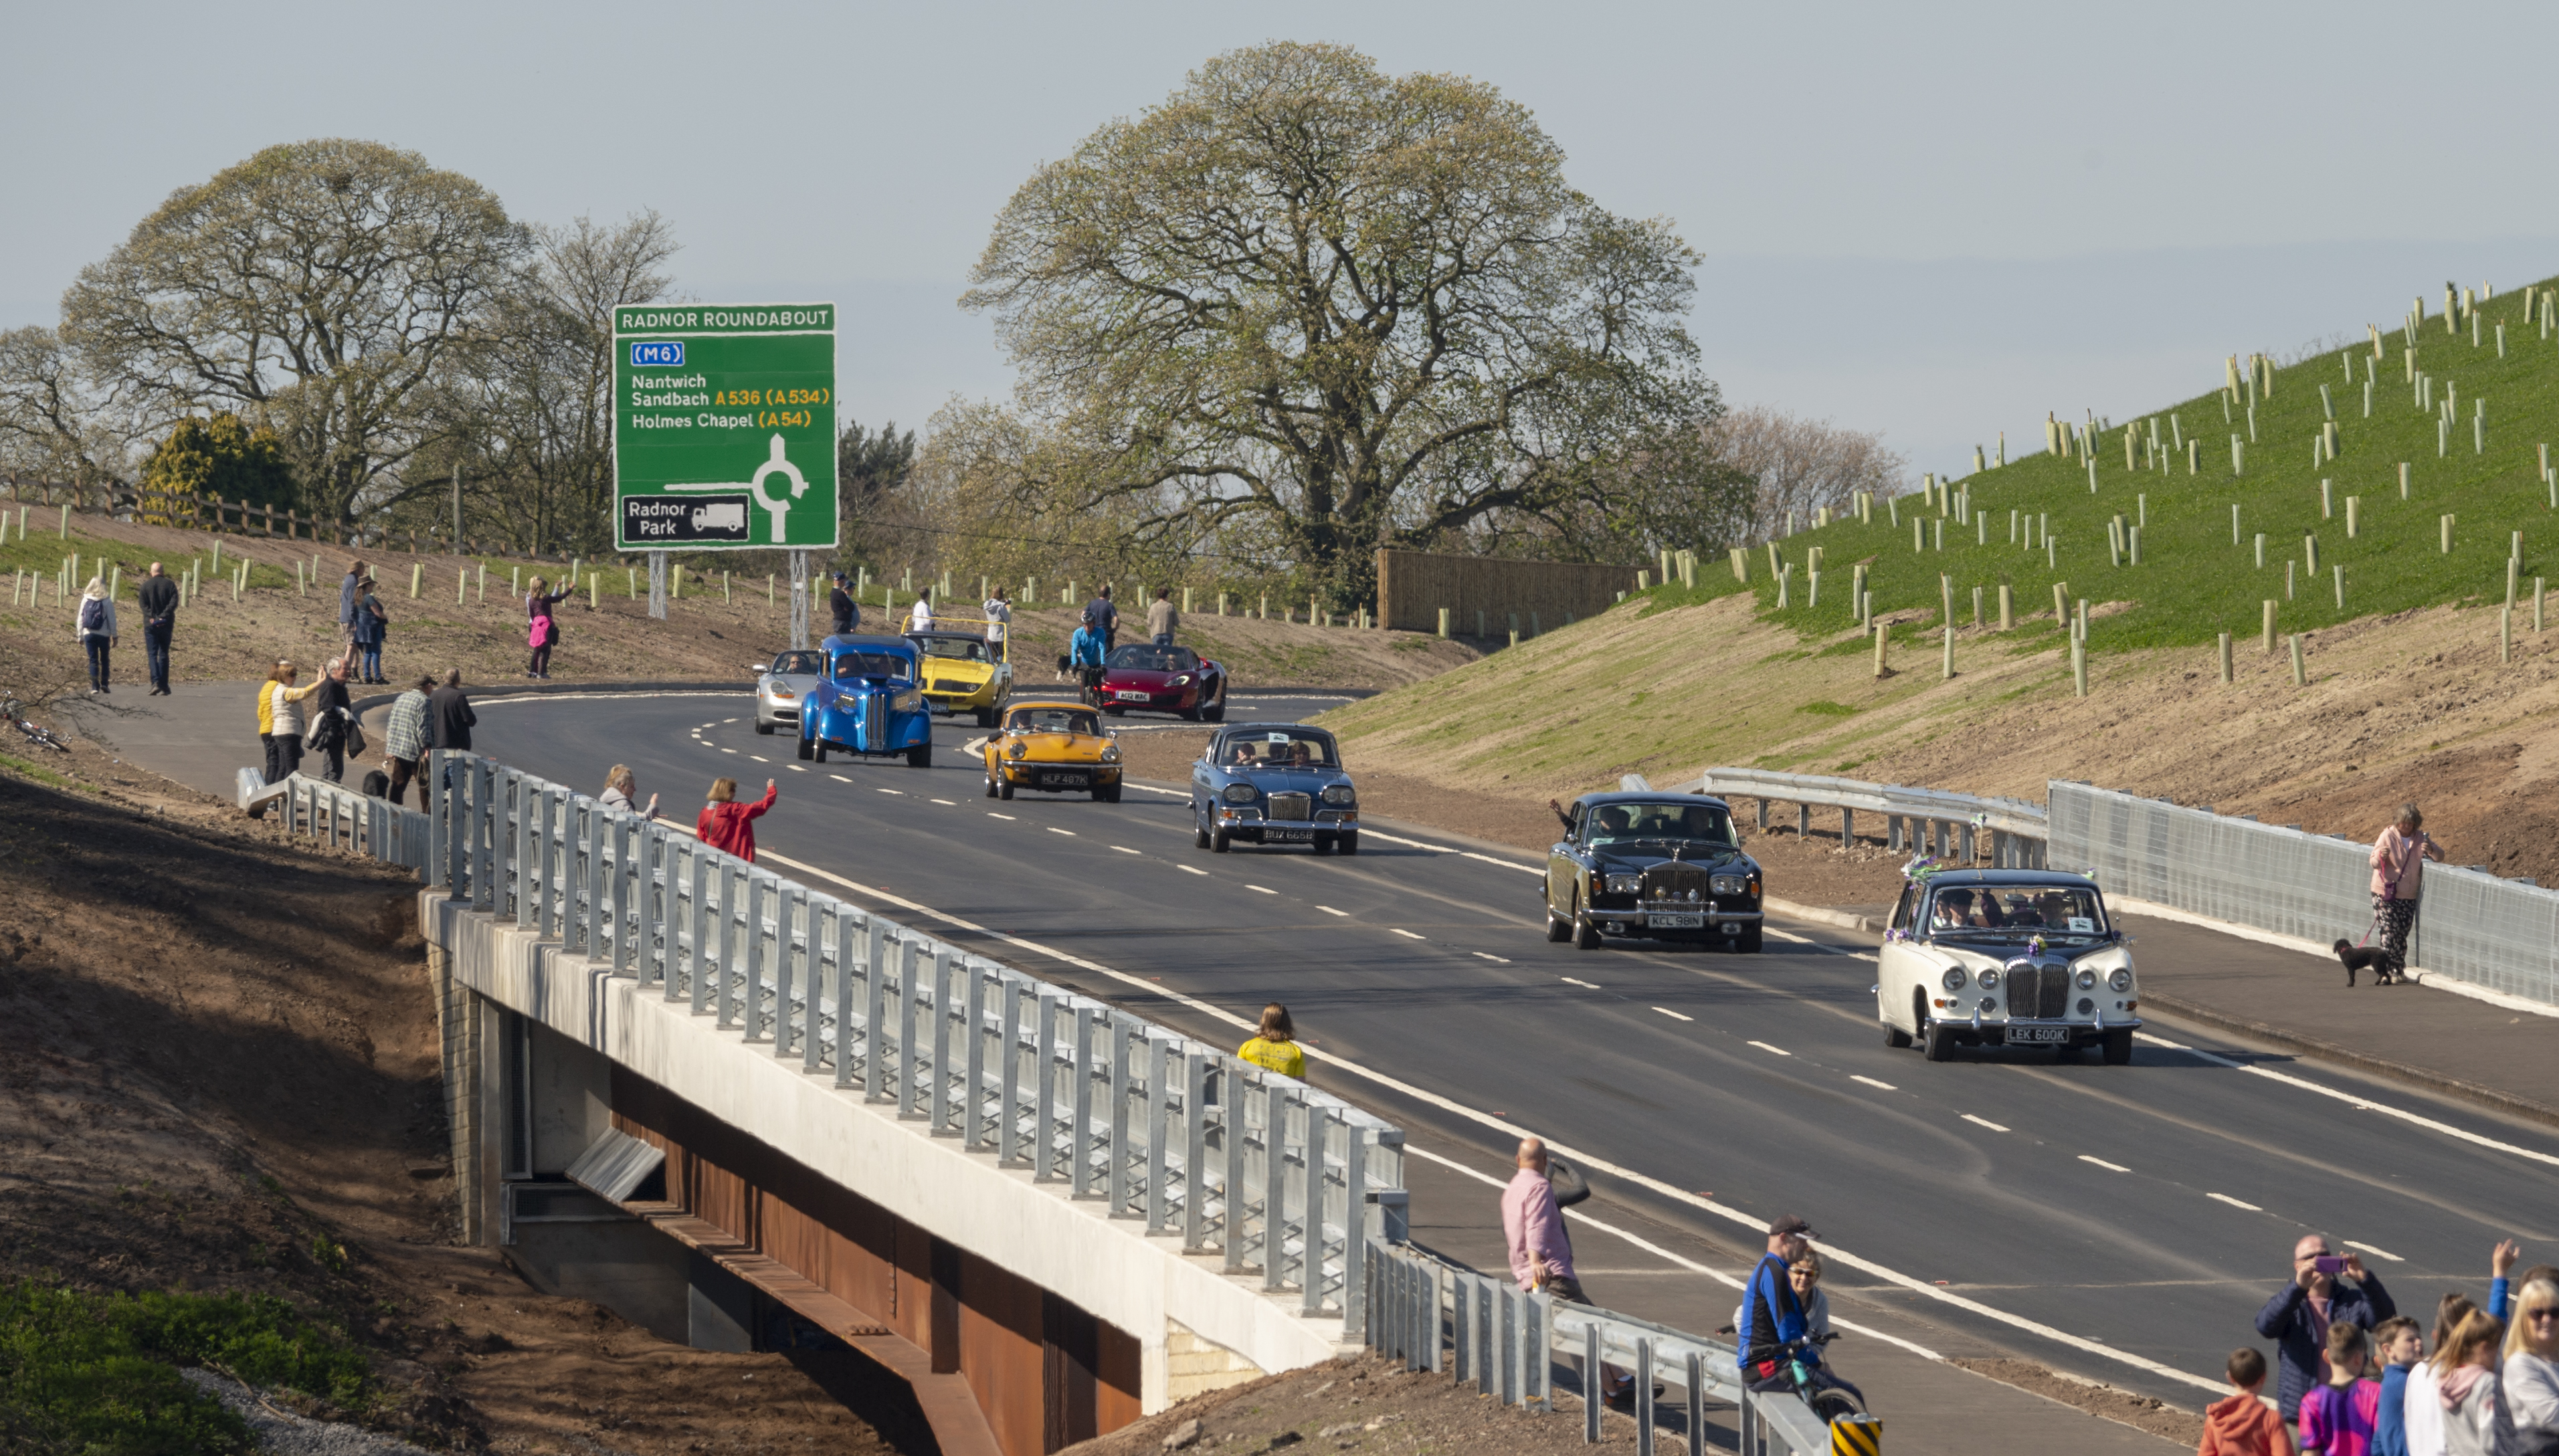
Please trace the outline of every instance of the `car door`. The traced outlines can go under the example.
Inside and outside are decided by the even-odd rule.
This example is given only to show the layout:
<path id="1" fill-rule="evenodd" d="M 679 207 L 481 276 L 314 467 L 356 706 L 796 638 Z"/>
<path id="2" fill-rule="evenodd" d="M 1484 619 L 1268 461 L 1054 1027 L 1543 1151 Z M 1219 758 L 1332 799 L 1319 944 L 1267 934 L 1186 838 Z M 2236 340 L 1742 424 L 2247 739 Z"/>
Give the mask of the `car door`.
<path id="1" fill-rule="evenodd" d="M 1574 902 L 1574 893 L 1579 873 L 1578 850 L 1582 808 L 1578 802 L 1569 810 L 1570 820 L 1564 838 L 1551 846 L 1547 868 L 1546 898 L 1549 911 L 1556 919 L 1570 919 Z"/>
<path id="2" fill-rule="evenodd" d="M 1879 951 L 1879 1016 L 1891 1024 L 1915 1032 L 1918 1028 L 1910 992 L 1918 973 L 1915 964 L 1915 944 L 1909 937 L 1913 929 L 1920 888 L 1915 882 L 1905 882 L 1891 913 L 1885 938 Z"/>
<path id="3" fill-rule="evenodd" d="M 1218 789 L 1212 767 L 1221 751 L 1222 738 L 1214 737 L 1203 750 L 1202 757 L 1191 766 L 1191 803 L 1196 824 L 1205 826 L 1211 823 L 1209 812 Z"/>

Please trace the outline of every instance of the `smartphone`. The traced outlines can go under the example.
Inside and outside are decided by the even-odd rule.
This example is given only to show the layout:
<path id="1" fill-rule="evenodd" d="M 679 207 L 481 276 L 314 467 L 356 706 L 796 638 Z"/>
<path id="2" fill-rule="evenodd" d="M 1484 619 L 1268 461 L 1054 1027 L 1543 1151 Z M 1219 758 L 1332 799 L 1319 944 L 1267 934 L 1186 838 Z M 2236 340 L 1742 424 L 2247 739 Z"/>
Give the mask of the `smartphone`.
<path id="1" fill-rule="evenodd" d="M 2345 1258 L 2338 1256 L 2320 1256 L 2315 1259 L 2315 1269 L 2321 1273 L 2334 1275 L 2345 1271 L 2347 1262 Z"/>

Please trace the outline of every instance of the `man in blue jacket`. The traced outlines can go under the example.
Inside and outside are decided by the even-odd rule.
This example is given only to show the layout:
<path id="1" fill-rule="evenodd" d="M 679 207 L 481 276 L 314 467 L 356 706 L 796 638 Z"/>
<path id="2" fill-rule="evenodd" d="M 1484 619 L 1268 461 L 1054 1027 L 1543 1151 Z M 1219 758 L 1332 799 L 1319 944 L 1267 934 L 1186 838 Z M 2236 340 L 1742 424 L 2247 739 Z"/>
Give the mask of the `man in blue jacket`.
<path id="1" fill-rule="evenodd" d="M 2302 1399 L 2327 1379 L 2326 1354 L 2329 1327 L 2339 1320 L 2369 1331 L 2382 1321 L 2396 1316 L 2395 1302 L 2354 1253 L 2335 1260 L 2324 1236 L 2314 1234 L 2303 1237 L 2296 1244 L 2293 1279 L 2264 1305 L 2254 1321 L 2258 1334 L 2277 1342 L 2278 1370 L 2277 1394 L 2279 1408 L 2287 1423 L 2297 1420 Z M 2340 1284 L 2333 1276 L 2338 1268 L 2322 1269 L 2323 1259 L 2338 1266 L 2353 1282 Z"/>
<path id="2" fill-rule="evenodd" d="M 1074 633 L 1071 639 L 1069 660 L 1071 668 L 1088 691 L 1098 690 L 1108 650 L 1108 636 L 1105 630 L 1089 622 Z"/>
<path id="3" fill-rule="evenodd" d="M 1787 1214 L 1768 1225 L 1766 1249 L 1746 1284 L 1735 1341 L 1741 1377 L 1745 1383 L 1755 1385 L 1776 1377 L 1786 1343 L 1802 1338 L 1806 1331 L 1805 1315 L 1789 1279 L 1790 1266 L 1806 1252 L 1810 1240 L 1818 1236 L 1802 1218 Z"/>

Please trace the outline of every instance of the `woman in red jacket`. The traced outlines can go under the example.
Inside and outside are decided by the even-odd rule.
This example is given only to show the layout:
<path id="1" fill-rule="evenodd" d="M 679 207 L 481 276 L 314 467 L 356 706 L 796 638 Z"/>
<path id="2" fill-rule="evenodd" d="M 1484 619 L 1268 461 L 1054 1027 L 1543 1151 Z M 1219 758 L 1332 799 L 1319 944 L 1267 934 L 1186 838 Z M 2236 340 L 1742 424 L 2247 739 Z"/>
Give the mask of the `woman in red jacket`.
<path id="1" fill-rule="evenodd" d="M 768 779 L 767 792 L 760 801 L 742 804 L 735 801 L 736 780 L 724 777 L 716 780 L 709 791 L 709 799 L 697 821 L 696 831 L 700 842 L 752 863 L 757 855 L 752 821 L 769 810 L 779 799 L 775 782 Z"/>

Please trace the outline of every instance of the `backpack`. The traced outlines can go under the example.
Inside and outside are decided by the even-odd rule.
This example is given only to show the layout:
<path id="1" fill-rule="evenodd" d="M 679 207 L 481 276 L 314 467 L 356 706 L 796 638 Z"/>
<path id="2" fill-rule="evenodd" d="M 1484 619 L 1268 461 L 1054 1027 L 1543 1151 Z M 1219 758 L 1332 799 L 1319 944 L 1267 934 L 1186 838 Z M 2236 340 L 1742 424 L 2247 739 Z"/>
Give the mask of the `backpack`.
<path id="1" fill-rule="evenodd" d="M 80 631 L 84 634 L 102 634 L 105 629 L 106 605 L 103 599 L 89 599 L 84 601 L 80 609 L 78 620 Z"/>

